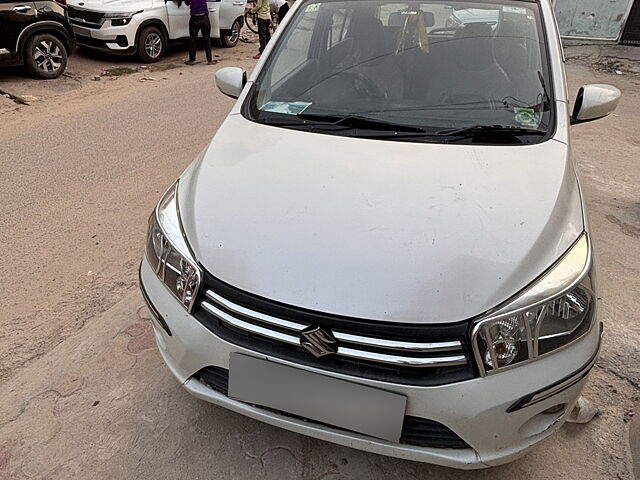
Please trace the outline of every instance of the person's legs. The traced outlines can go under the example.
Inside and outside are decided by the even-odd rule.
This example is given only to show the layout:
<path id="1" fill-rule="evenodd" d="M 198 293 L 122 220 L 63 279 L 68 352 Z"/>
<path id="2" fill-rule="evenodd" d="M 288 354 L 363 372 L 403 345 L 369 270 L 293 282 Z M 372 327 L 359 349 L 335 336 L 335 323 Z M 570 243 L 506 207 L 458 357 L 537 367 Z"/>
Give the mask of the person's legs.
<path id="1" fill-rule="evenodd" d="M 204 39 L 205 51 L 207 62 L 212 62 L 211 40 L 210 35 L 211 31 L 211 27 L 210 20 L 208 16 L 203 16 L 202 29 L 202 34 Z"/>
<path id="2" fill-rule="evenodd" d="M 269 43 L 271 36 L 271 20 L 265 20 L 266 25 L 265 30 L 266 35 L 265 36 L 265 48 L 268 43 Z"/>
<path id="3" fill-rule="evenodd" d="M 195 62 L 196 56 L 197 40 L 198 32 L 200 27 L 199 26 L 197 17 L 191 16 L 189 22 L 189 36 L 190 34 L 189 42 L 189 62 Z"/>
<path id="4" fill-rule="evenodd" d="M 266 47 L 270 34 L 269 36 L 270 21 L 265 19 L 260 19 L 259 17 L 258 22 L 258 30 L 260 47 L 259 48 L 259 54 L 263 53 L 263 52 Z"/>

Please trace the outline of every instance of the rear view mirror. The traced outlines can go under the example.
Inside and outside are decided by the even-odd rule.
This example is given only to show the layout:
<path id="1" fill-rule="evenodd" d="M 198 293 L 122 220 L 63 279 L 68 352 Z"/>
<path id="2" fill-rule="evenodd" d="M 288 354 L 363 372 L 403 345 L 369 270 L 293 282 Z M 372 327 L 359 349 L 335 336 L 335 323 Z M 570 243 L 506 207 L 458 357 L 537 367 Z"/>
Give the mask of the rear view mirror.
<path id="1" fill-rule="evenodd" d="M 608 115 L 615 110 L 621 96 L 621 91 L 614 86 L 601 84 L 591 84 L 582 86 L 579 90 L 571 119 L 571 124 L 574 124 L 598 119 Z"/>
<path id="2" fill-rule="evenodd" d="M 240 95 L 246 82 L 246 74 L 242 68 L 236 67 L 225 67 L 216 72 L 215 77 L 216 85 L 221 92 L 226 95 L 233 98 L 238 98 Z"/>

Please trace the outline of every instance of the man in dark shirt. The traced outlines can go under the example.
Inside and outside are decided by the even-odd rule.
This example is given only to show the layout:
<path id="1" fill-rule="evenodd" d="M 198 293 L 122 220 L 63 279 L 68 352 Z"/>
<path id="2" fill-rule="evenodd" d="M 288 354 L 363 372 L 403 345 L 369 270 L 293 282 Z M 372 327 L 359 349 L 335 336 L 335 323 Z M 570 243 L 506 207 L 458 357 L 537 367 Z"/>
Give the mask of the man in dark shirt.
<path id="1" fill-rule="evenodd" d="M 189 60 L 185 62 L 189 65 L 194 65 L 196 58 L 196 53 L 198 33 L 201 32 L 204 39 L 207 63 L 211 65 L 216 63 L 212 58 L 210 32 L 211 34 L 211 26 L 208 14 L 207 0 L 190 0 L 186 2 L 190 8 L 189 32 L 190 36 L 189 45 Z"/>

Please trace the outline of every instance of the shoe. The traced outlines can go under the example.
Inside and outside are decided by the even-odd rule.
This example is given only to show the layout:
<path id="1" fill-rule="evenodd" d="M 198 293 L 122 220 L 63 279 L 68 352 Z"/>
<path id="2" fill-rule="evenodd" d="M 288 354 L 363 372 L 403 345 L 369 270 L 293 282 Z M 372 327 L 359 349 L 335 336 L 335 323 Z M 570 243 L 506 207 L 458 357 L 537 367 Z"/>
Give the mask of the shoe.
<path id="1" fill-rule="evenodd" d="M 187 65 L 193 65 L 197 62 L 196 61 L 186 60 L 183 62 Z"/>
<path id="2" fill-rule="evenodd" d="M 216 60 L 211 60 L 213 61 L 209 61 L 208 60 L 207 65 L 215 65 L 219 62 Z"/>
<path id="3" fill-rule="evenodd" d="M 256 59 L 260 59 L 261 57 L 261 53 L 259 53 L 255 55 L 251 58 Z"/>

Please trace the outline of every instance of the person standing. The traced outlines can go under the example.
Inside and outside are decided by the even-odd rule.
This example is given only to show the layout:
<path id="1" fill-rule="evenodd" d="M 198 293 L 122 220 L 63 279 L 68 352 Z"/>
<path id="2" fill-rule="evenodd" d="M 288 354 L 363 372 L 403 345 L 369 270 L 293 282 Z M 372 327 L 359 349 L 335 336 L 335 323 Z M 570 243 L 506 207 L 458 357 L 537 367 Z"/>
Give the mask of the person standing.
<path id="1" fill-rule="evenodd" d="M 189 65 L 195 65 L 198 34 L 201 32 L 204 39 L 206 59 L 209 66 L 218 63 L 212 59 L 211 42 L 210 33 L 211 35 L 211 26 L 208 13 L 207 0 L 190 0 L 186 2 L 190 8 L 189 33 L 190 37 L 189 42 L 189 58 L 185 63 Z"/>
<path id="2" fill-rule="evenodd" d="M 259 48 L 259 53 L 252 58 L 259 59 L 270 39 L 271 33 L 270 34 L 271 16 L 270 5 L 269 0 L 257 0 L 255 6 L 251 9 L 251 13 L 257 14 L 258 30 L 260 47 Z"/>

